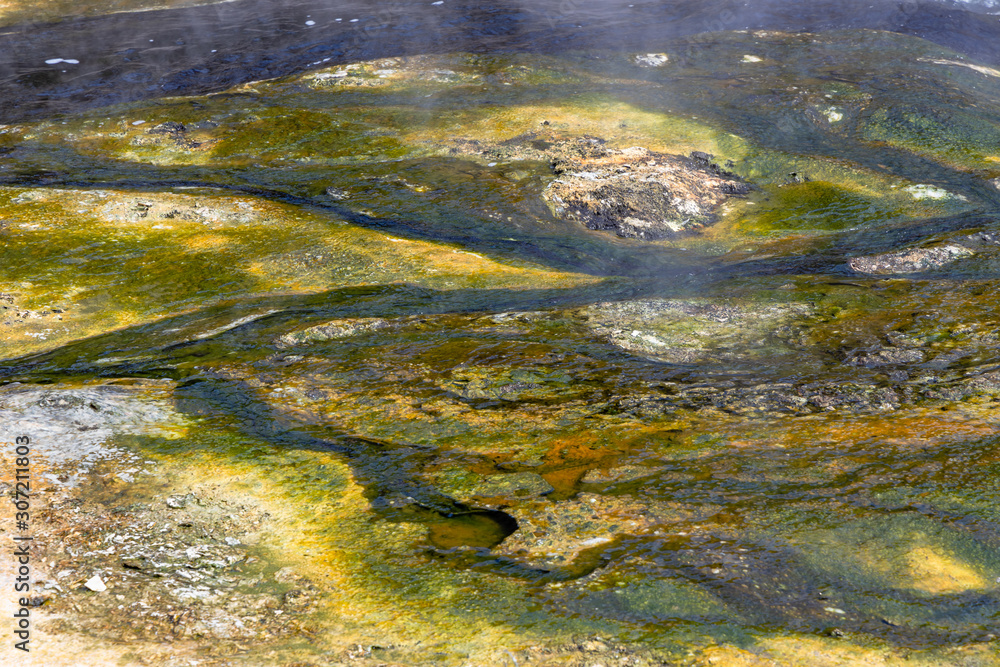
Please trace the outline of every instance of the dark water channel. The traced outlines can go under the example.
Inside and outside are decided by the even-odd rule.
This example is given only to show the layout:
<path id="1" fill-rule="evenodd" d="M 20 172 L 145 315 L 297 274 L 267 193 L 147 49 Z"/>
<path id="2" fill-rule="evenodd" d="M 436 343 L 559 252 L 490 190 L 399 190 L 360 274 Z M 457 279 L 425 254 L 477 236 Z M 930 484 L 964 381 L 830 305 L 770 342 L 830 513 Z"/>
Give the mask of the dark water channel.
<path id="1" fill-rule="evenodd" d="M 426 2 L 342 2 L 239 0 L 197 7 L 13 25 L 0 34 L 0 84 L 4 100 L 0 121 L 10 122 L 127 101 L 219 91 L 244 82 L 288 75 L 312 67 L 403 55 L 465 51 L 477 53 L 506 52 L 558 53 L 567 49 L 609 49 L 656 51 L 676 37 L 721 31 L 765 29 L 799 31 L 846 29 L 887 30 L 921 37 L 989 63 L 1000 64 L 1000 21 L 994 16 L 969 10 L 966 5 L 947 6 L 928 2 L 817 2 L 803 3 L 710 1 L 706 2 L 605 0 L 598 2 L 544 0 L 540 2 L 449 2 L 438 7 Z M 46 65 L 46 59 L 74 59 L 79 63 Z"/>

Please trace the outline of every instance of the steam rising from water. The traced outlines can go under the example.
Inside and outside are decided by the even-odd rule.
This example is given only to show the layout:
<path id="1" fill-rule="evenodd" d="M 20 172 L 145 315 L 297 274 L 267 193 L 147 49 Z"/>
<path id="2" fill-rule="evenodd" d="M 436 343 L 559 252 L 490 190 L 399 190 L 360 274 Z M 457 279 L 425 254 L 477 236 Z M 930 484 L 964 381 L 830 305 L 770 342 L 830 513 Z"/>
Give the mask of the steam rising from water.
<path id="1" fill-rule="evenodd" d="M 968 0 L 961 2 L 822 0 L 810 3 L 665 0 L 491 0 L 394 0 L 386 3 L 367 0 L 234 0 L 197 6 L 79 18 L 46 25 L 19 24 L 0 36 L 0 91 L 7 102 L 0 111 L 0 123 L 150 97 L 209 93 L 248 81 L 278 77 L 313 67 L 391 56 L 461 51 L 482 52 L 511 51 L 556 52 L 589 48 L 648 52 L 659 51 L 670 38 L 709 32 L 752 29 L 818 31 L 841 28 L 890 30 L 923 37 L 991 64 L 1000 64 L 1000 21 L 985 12 L 1000 7 L 1000 0 Z"/>

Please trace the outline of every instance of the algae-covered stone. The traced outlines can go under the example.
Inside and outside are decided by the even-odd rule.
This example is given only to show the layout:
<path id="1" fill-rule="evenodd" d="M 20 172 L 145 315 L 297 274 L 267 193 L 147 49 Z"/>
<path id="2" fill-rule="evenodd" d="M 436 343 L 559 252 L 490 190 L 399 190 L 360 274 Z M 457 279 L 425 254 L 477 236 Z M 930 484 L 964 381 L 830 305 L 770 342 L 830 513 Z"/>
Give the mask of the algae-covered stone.
<path id="1" fill-rule="evenodd" d="M 922 363 L 925 359 L 925 352 L 915 349 L 903 349 L 891 347 L 881 349 L 861 352 L 852 356 L 847 362 L 852 365 L 863 366 L 870 368 Z"/>
<path id="2" fill-rule="evenodd" d="M 676 363 L 691 363 L 752 355 L 775 343 L 775 335 L 810 312 L 808 306 L 801 304 L 746 305 L 721 301 L 717 302 L 701 299 L 684 300 L 651 299 L 594 304 L 580 314 L 595 333 L 607 337 L 611 343 L 629 352 Z"/>
<path id="3" fill-rule="evenodd" d="M 919 590 L 932 594 L 950 594 L 973 590 L 981 590 L 990 586 L 989 582 L 974 568 L 958 559 L 929 547 L 917 547 L 908 553 L 906 557 L 907 572 Z"/>
<path id="4" fill-rule="evenodd" d="M 753 236 L 787 237 L 792 234 L 828 234 L 886 224 L 890 221 L 929 217 L 951 213 L 968 208 L 968 204 L 954 198 L 919 198 L 907 191 L 907 182 L 876 173 L 844 173 L 838 176 L 815 173 L 815 166 L 792 162 L 785 164 L 790 181 L 751 197 L 752 206 L 742 206 L 735 224 L 740 231 Z M 777 245 L 769 251 L 779 251 L 781 246 Z"/>
<path id="5" fill-rule="evenodd" d="M 480 507 L 494 507 L 500 505 L 506 506 L 527 499 L 532 499 L 551 494 L 555 490 L 544 478 L 536 473 L 524 472 L 481 475 L 458 469 L 442 475 L 437 482 L 441 491 L 450 495 L 463 502 L 471 503 Z"/>
<path id="6" fill-rule="evenodd" d="M 540 501 L 519 504 L 512 512 L 519 524 L 519 529 L 495 550 L 499 553 L 514 556 L 535 567 L 569 566 L 582 551 L 611 543 L 615 538 L 624 534 L 637 534 L 653 526 L 653 521 L 647 514 L 647 507 L 631 497 L 610 497 L 582 492 L 573 500 L 553 502 Z"/>
<path id="7" fill-rule="evenodd" d="M 539 475 L 525 472 L 490 476 L 486 478 L 472 490 L 474 495 L 485 496 L 513 496 L 517 497 L 534 496 L 543 496 L 553 492 L 554 488 Z"/>
<path id="8" fill-rule="evenodd" d="M 581 482 L 588 483 L 608 483 L 629 482 L 649 476 L 659 472 L 663 468 L 631 464 L 628 464 L 606 469 L 596 468 L 589 471 L 581 478 Z"/>
<path id="9" fill-rule="evenodd" d="M 583 552 L 611 545 L 617 538 L 651 533 L 657 527 L 701 521 L 717 512 L 717 508 L 710 505 L 688 505 L 666 502 L 649 502 L 630 496 L 612 496 L 590 493 L 580 493 L 573 500 L 524 502 L 507 509 L 518 521 L 519 529 L 494 550 L 498 553 L 513 557 L 533 567 L 550 568 L 557 567 L 568 568 Z"/>
<path id="10" fill-rule="evenodd" d="M 452 378 L 443 386 L 448 390 L 465 399 L 501 399 L 509 401 L 528 400 L 535 398 L 552 397 L 575 392 L 572 386 L 572 377 L 567 373 L 557 370 L 547 371 L 543 370 L 515 369 L 503 370 L 487 367 L 457 368 L 452 374 Z"/>
<path id="11" fill-rule="evenodd" d="M 344 338 L 362 333 L 377 331 L 394 326 L 390 321 L 380 318 L 360 318 L 356 319 L 349 319 L 335 320 L 283 335 L 274 342 L 279 349 L 340 338 Z"/>
<path id="12" fill-rule="evenodd" d="M 925 155 L 962 169 L 989 167 L 995 166 L 998 151 L 994 147 L 1000 139 L 1000 128 L 990 118 L 962 108 L 950 100 L 942 105 L 916 107 L 902 104 L 898 107 L 884 107 L 871 114 L 862 131 L 864 138 Z"/>
<path id="13" fill-rule="evenodd" d="M 250 201 L 200 201 L 196 198 L 159 193 L 147 197 L 125 198 L 116 197 L 110 193 L 103 193 L 97 215 L 111 222 L 152 223 L 167 227 L 171 221 L 178 223 L 194 222 L 213 227 L 233 225 L 245 225 L 255 221 L 260 214 L 255 206 Z M 38 201 L 38 193 L 27 193 L 30 197 L 30 201 Z M 83 200 L 79 205 L 90 205 L 91 201 Z M 24 195 L 20 195 L 24 201 L 29 198 Z"/>

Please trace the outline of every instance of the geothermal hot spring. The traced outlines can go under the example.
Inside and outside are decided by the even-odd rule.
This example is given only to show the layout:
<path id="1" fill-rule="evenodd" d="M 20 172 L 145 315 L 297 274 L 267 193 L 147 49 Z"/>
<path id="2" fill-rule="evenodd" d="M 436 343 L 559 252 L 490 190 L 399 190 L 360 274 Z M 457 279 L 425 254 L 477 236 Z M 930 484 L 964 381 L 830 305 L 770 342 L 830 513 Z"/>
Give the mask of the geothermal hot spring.
<path id="1" fill-rule="evenodd" d="M 1000 666 L 1000 3 L 900 1 L 454 0 L 14 0 L 0 3 L 0 600 L 2 665 L 326 666 Z"/>

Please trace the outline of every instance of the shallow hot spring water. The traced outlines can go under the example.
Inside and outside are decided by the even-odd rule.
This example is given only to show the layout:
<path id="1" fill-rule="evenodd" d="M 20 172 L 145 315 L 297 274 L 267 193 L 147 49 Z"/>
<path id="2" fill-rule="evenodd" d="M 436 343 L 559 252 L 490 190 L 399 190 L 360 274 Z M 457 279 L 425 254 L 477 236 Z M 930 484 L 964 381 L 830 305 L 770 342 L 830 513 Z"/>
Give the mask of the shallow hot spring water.
<path id="1" fill-rule="evenodd" d="M 1000 24 L 990 3 L 781 6 L 722 3 L 517 4 L 140 3 L 67 4 L 10 3 L 3 11 L 0 139 L 0 423 L 5 483 L 12 482 L 14 437 L 30 435 L 34 450 L 38 652 L 68 665 L 100 644 L 95 664 L 211 664 L 1000 665 L 1000 280 L 1000 40 Z"/>

